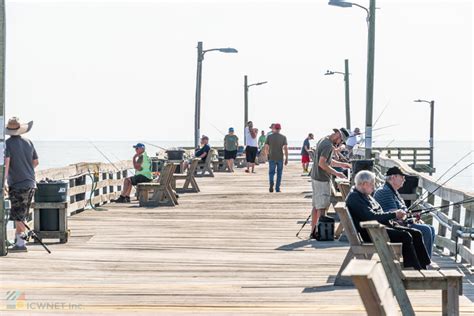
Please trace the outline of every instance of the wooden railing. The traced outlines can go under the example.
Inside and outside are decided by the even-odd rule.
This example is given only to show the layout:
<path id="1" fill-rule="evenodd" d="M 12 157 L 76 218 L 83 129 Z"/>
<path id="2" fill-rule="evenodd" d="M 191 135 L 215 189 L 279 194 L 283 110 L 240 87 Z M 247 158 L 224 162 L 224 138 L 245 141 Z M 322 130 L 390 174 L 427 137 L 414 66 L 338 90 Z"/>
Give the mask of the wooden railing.
<path id="1" fill-rule="evenodd" d="M 68 192 L 68 215 L 74 214 L 85 209 L 90 201 L 92 205 L 97 206 L 109 202 L 120 194 L 122 187 L 124 178 L 128 176 L 128 171 L 133 168 L 131 161 L 121 161 L 113 164 L 97 163 L 79 163 L 67 166 L 68 167 L 43 170 L 36 173 L 37 182 L 43 179 L 61 180 L 69 183 Z"/>
<path id="2" fill-rule="evenodd" d="M 375 152 L 376 160 L 376 165 L 381 167 L 383 172 L 396 165 L 408 173 L 419 177 L 419 193 L 427 197 L 431 191 L 433 193 L 427 201 L 428 206 L 450 206 L 437 211 L 430 212 L 429 220 L 434 223 L 433 218 L 437 223 L 437 234 L 435 242 L 437 247 L 448 250 L 452 254 L 459 254 L 462 259 L 472 265 L 474 264 L 474 257 L 471 245 L 474 234 L 473 223 L 474 225 L 474 203 L 453 206 L 449 204 L 463 201 L 474 198 L 474 192 L 469 192 L 447 186 L 447 185 L 440 187 L 433 178 L 425 174 L 420 173 L 414 170 L 405 162 L 398 159 L 386 157 L 383 153 Z"/>
<path id="3" fill-rule="evenodd" d="M 422 172 L 431 173 L 435 172 L 435 168 L 431 164 L 432 150 L 428 147 L 376 147 L 372 150 L 382 153 L 389 158 L 395 158 L 404 162 L 410 166 L 414 170 Z"/>

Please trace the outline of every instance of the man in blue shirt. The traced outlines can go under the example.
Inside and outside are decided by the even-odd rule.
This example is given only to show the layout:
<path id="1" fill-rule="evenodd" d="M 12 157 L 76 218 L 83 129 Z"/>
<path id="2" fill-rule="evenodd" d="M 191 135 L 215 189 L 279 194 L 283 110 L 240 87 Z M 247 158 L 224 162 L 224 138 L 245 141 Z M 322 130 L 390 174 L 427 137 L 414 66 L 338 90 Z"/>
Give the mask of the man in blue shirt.
<path id="1" fill-rule="evenodd" d="M 376 191 L 374 197 L 381 206 L 384 212 L 399 210 L 407 211 L 407 208 L 402 198 L 397 190 L 401 188 L 405 181 L 405 174 L 396 166 L 389 169 L 386 174 L 386 181 L 385 185 Z M 425 224 L 420 220 L 419 222 L 406 225 L 408 227 L 420 230 L 422 233 L 425 247 L 430 258 L 432 257 L 432 250 L 436 233 L 433 226 Z"/>

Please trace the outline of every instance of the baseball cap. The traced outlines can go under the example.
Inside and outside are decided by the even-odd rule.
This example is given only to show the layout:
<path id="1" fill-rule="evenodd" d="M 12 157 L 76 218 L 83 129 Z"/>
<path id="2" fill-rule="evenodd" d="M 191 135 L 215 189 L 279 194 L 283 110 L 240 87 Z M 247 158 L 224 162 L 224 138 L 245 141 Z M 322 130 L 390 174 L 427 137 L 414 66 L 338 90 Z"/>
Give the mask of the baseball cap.
<path id="1" fill-rule="evenodd" d="M 390 168 L 389 168 L 386 173 L 386 176 L 397 175 L 407 176 L 399 167 L 395 166 Z"/>
<path id="2" fill-rule="evenodd" d="M 137 143 L 137 144 L 132 147 L 136 149 L 137 148 L 143 148 L 144 150 L 145 146 L 143 143 Z"/>
<path id="3" fill-rule="evenodd" d="M 281 129 L 281 124 L 277 123 L 275 123 L 273 127 L 274 129 L 279 130 Z"/>
<path id="4" fill-rule="evenodd" d="M 234 132 L 234 128 L 232 127 L 231 127 L 227 130 L 230 132 Z"/>

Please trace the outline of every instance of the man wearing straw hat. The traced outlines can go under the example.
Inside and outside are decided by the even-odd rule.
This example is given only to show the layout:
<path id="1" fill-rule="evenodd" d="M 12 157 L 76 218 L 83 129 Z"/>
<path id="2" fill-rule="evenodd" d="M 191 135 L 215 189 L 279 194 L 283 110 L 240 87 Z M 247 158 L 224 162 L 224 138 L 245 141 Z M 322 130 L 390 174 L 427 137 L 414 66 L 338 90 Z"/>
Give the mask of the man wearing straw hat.
<path id="1" fill-rule="evenodd" d="M 32 121 L 23 125 L 17 117 L 12 117 L 8 122 L 5 133 L 11 137 L 6 140 L 5 155 L 5 175 L 8 185 L 8 193 L 11 204 L 10 216 L 10 220 L 15 221 L 16 231 L 16 241 L 14 246 L 8 252 L 26 252 L 27 248 L 25 243 L 25 239 L 22 238 L 26 229 L 23 223 L 27 220 L 30 205 L 36 188 L 36 184 L 34 168 L 39 164 L 37 153 L 31 141 L 21 136 L 31 130 L 33 123 Z"/>

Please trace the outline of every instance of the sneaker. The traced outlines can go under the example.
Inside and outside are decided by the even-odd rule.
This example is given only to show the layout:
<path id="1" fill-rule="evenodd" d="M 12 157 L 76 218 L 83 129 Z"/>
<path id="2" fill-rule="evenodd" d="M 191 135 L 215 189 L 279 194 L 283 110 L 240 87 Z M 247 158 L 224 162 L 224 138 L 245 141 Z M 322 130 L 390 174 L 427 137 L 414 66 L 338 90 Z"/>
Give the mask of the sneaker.
<path id="1" fill-rule="evenodd" d="M 277 193 L 280 193 L 281 191 L 279 188 L 275 190 Z"/>
<path id="2" fill-rule="evenodd" d="M 272 185 L 270 185 L 269 190 L 269 191 L 271 194 L 274 190 Z"/>
<path id="3" fill-rule="evenodd" d="M 131 198 L 120 195 L 118 199 L 112 200 L 112 202 L 119 203 L 130 203 L 130 199 Z"/>
<path id="4" fill-rule="evenodd" d="M 14 245 L 13 247 L 9 248 L 8 247 L 8 252 L 26 252 L 28 251 L 26 246 L 22 246 Z"/>

